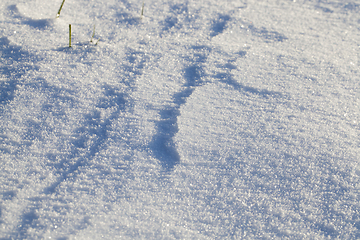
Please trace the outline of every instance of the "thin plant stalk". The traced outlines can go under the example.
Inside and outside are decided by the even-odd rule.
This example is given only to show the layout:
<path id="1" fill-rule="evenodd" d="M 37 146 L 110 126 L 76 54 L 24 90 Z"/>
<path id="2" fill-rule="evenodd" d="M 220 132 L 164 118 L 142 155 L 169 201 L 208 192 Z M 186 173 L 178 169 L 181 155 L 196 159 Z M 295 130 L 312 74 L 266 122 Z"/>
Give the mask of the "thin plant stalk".
<path id="1" fill-rule="evenodd" d="M 65 0 L 63 0 L 61 5 L 59 9 L 57 14 L 57 18 L 59 18 L 60 14 L 61 11 L 64 4 Z"/>
<path id="2" fill-rule="evenodd" d="M 69 24 L 69 48 L 71 48 L 71 24 Z"/>
<path id="3" fill-rule="evenodd" d="M 140 19 L 142 19 L 144 11 L 144 3 L 143 1 L 142 7 Z"/>
<path id="4" fill-rule="evenodd" d="M 93 33 L 91 37 L 90 43 L 91 42 L 93 42 L 93 40 L 95 33 L 95 25 L 94 23 Z"/>

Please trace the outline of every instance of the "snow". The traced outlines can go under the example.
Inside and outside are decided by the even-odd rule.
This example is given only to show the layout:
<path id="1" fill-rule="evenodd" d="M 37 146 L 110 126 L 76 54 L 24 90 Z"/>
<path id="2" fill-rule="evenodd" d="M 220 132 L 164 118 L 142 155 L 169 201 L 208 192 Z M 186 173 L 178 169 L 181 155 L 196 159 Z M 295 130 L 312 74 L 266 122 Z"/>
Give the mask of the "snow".
<path id="1" fill-rule="evenodd" d="M 360 50 L 360 2 L 356 0 L 313 1 L 232 0 L 218 1 L 210 0 L 144 1 L 144 16 L 140 17 L 142 1 L 122 0 L 97 1 L 93 0 L 66 0 L 59 18 L 55 16 L 62 1 L 28 0 L 2 0 L 0 4 L 0 212 L 0 239 L 355 239 L 360 238 L 360 126 Z M 72 48 L 68 47 L 68 24 L 72 24 Z M 94 42 L 89 42 L 95 25 Z"/>

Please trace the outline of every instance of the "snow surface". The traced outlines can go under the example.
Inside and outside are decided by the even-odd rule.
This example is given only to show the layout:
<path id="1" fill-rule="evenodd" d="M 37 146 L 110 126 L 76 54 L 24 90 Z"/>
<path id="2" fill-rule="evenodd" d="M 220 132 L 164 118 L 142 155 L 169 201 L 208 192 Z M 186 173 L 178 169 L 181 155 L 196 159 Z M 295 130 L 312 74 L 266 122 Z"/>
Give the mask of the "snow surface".
<path id="1" fill-rule="evenodd" d="M 66 0 L 59 19 L 55 18 L 62 0 L 0 0 L 0 157 L 0 239 L 300 239 L 360 239 L 360 126 L 360 2 L 356 0 L 202 0 L 145 0 L 144 16 L 140 19 L 142 1 L 124 0 Z M 73 47 L 68 49 L 68 24 L 72 24 Z M 93 42 L 89 43 L 95 23 L 96 31 Z"/>

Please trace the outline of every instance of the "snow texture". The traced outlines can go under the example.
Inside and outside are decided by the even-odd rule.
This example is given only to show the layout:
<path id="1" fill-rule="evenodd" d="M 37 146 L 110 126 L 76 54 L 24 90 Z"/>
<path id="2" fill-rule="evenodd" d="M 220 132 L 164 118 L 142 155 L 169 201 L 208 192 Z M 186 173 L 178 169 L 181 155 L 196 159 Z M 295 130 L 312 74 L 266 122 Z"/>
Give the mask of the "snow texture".
<path id="1" fill-rule="evenodd" d="M 144 15 L 140 17 L 142 2 L 130 0 L 66 0 L 59 18 L 56 14 L 62 1 L 30 0 L 2 0 L 0 6 L 0 239 L 285 239 L 360 239 L 360 2 L 356 0 L 226 0 L 222 1 L 208 0 L 145 0 Z M 72 24 L 72 48 L 68 47 L 68 24 Z M 95 24 L 95 38 L 90 41 Z"/>

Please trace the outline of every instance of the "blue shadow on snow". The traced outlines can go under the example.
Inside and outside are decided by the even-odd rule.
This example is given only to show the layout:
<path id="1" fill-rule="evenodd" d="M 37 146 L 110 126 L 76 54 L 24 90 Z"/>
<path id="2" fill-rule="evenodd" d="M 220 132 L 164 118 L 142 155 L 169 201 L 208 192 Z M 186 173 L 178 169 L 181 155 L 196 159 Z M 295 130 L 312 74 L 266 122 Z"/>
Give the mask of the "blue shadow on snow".
<path id="1" fill-rule="evenodd" d="M 96 106 L 101 109 L 111 109 L 110 115 L 102 119 L 100 110 L 96 110 L 84 115 L 84 120 L 81 126 L 76 129 L 72 143 L 72 149 L 70 154 L 62 156 L 62 159 L 57 164 L 56 161 L 53 165 L 60 176 L 59 179 L 50 186 L 45 189 L 45 193 L 50 194 L 55 192 L 57 187 L 63 182 L 69 178 L 76 176 L 79 167 L 87 165 L 89 160 L 91 159 L 101 150 L 105 143 L 109 138 L 109 131 L 111 131 L 111 126 L 113 121 L 118 118 L 120 113 L 126 109 L 127 98 L 126 94 L 111 86 L 107 85 L 103 86 L 104 93 L 104 97 L 100 98 Z"/>
<path id="2" fill-rule="evenodd" d="M 33 28 L 40 29 L 38 30 L 43 30 L 52 25 L 54 20 L 55 19 L 34 19 L 27 17 L 21 15 L 16 5 L 12 5 L 8 7 L 8 9 L 13 18 L 17 18 L 21 20 L 22 23 L 27 25 Z"/>
<path id="3" fill-rule="evenodd" d="M 180 163 L 180 156 L 176 148 L 176 145 L 173 139 L 176 134 L 179 130 L 178 127 L 177 120 L 180 115 L 180 109 L 181 105 L 185 104 L 188 97 L 192 94 L 196 87 L 203 85 L 202 77 L 204 76 L 204 70 L 201 64 L 205 62 L 207 57 L 206 54 L 212 50 L 206 46 L 193 46 L 190 48 L 194 51 L 191 57 L 189 57 L 189 61 L 191 64 L 183 69 L 183 74 L 185 81 L 182 91 L 175 93 L 172 97 L 175 107 L 165 107 L 159 112 L 161 120 L 156 122 L 156 129 L 157 133 L 154 136 L 150 144 L 150 148 L 152 149 L 155 156 L 160 162 L 164 171 L 167 172 L 172 170 L 176 165 Z"/>
<path id="4" fill-rule="evenodd" d="M 20 83 L 20 78 L 29 70 L 33 70 L 38 68 L 33 65 L 29 64 L 30 60 L 37 61 L 38 59 L 34 58 L 27 52 L 22 50 L 21 47 L 13 45 L 10 42 L 7 37 L 0 37 L 0 60 L 2 61 L 2 65 L 0 67 L 0 79 L 2 76 L 7 79 L 4 81 L 0 81 L 0 104 L 6 102 L 13 100 L 15 91 Z M 18 64 L 14 67 L 15 63 Z"/>
<path id="5" fill-rule="evenodd" d="M 228 15 L 222 15 L 220 14 L 217 19 L 212 22 L 211 32 L 210 36 L 213 37 L 214 37 L 222 33 L 226 28 L 227 23 L 231 20 L 231 17 Z"/>

